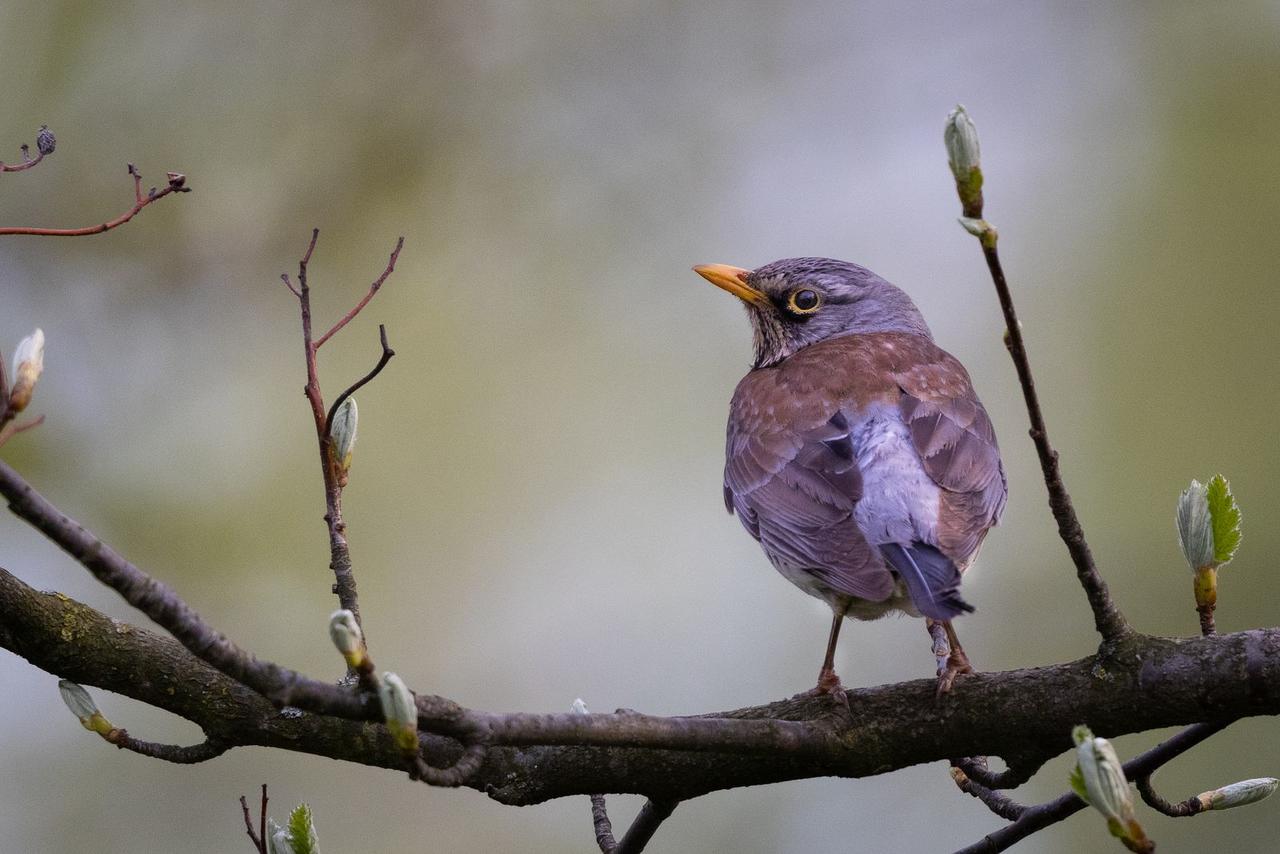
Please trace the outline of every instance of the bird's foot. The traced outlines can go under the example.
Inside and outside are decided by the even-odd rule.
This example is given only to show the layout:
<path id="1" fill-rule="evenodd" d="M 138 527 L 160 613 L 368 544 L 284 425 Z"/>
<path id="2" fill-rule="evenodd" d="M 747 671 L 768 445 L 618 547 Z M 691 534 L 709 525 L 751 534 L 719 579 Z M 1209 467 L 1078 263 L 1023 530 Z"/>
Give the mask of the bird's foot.
<path id="1" fill-rule="evenodd" d="M 944 624 L 927 618 L 926 624 L 932 643 L 932 652 L 935 657 L 938 677 L 942 677 L 946 670 L 948 661 L 951 655 L 951 647 L 947 638 Z"/>
<path id="2" fill-rule="evenodd" d="M 829 698 L 846 710 L 850 709 L 845 689 L 834 669 L 823 668 L 820 672 L 817 686 L 796 696 L 796 698 Z"/>
<path id="3" fill-rule="evenodd" d="M 967 656 L 962 649 L 953 649 L 946 659 L 945 665 L 939 669 L 937 688 L 935 695 L 936 699 L 940 700 L 951 691 L 957 676 L 974 672 Z"/>

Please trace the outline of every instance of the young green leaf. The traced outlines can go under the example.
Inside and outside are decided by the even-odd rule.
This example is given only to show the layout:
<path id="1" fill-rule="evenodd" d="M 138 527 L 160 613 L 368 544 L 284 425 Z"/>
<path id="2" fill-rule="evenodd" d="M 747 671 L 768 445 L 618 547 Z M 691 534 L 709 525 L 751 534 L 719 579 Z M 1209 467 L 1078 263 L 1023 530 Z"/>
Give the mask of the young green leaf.
<path id="1" fill-rule="evenodd" d="M 294 854 L 320 854 L 318 845 L 318 841 L 312 815 L 308 805 L 304 803 L 297 806 L 290 815 L 288 831 Z"/>
<path id="2" fill-rule="evenodd" d="M 1072 769 L 1069 775 L 1069 785 L 1073 792 L 1083 801 L 1088 805 L 1089 802 L 1087 790 L 1080 765 L 1077 763 Z"/>
<path id="3" fill-rule="evenodd" d="M 1207 486 L 1207 499 L 1213 528 L 1215 560 L 1218 565 L 1224 565 L 1232 559 L 1240 544 L 1242 537 L 1241 528 L 1241 513 L 1231 492 L 1228 481 L 1219 473 L 1211 479 Z"/>

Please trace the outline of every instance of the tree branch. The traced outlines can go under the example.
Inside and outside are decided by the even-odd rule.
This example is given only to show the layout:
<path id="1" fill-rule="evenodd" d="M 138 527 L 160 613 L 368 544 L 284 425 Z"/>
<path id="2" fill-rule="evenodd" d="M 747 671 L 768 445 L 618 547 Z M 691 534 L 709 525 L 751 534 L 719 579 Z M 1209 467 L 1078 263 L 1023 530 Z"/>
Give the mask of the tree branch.
<path id="1" fill-rule="evenodd" d="M 308 266 L 318 240 L 319 230 L 314 228 L 307 248 L 299 263 L 297 286 L 283 273 L 282 280 L 299 301 L 306 363 L 307 381 L 304 391 L 310 404 L 318 440 L 326 506 L 325 520 L 329 535 L 331 558 L 330 567 L 335 579 L 332 592 L 338 596 L 341 607 L 352 612 L 357 624 L 363 626 L 341 504 L 344 479 L 332 452 L 330 432 L 333 418 L 338 406 L 355 391 L 376 377 L 395 354 L 388 344 L 385 326 L 379 326 L 382 355 L 373 370 L 342 393 L 326 414 L 319 378 L 317 356 L 320 346 L 348 324 L 372 299 L 393 272 L 405 239 L 400 237 L 383 271 L 373 282 L 364 297 L 333 326 L 317 340 L 313 340 L 312 311 L 308 278 Z"/>
<path id="2" fill-rule="evenodd" d="M 1155 749 L 1170 758 L 1238 717 L 1280 714 L 1280 629 L 1260 629 L 1243 633 L 1177 640 L 1132 636 L 1118 659 L 1089 658 L 1049 667 L 975 675 L 958 684 L 945 709 L 933 703 L 934 679 L 848 691 L 849 713 L 826 699 L 803 696 L 702 717 L 659 718 L 633 713 L 578 715 L 495 714 L 460 710 L 461 720 L 484 721 L 494 736 L 477 771 L 463 783 L 506 804 L 527 805 L 562 796 L 612 792 L 635 792 L 656 801 L 680 801 L 718 790 L 820 776 L 864 777 L 960 755 L 1020 755 L 1038 746 L 1058 753 L 1070 748 L 1069 728 L 1082 720 L 1108 737 L 1201 720 L 1214 720 Z M 318 714 L 283 716 L 261 695 L 195 658 L 173 639 L 117 622 L 63 595 L 37 592 L 0 569 L 0 644 L 52 674 L 128 696 L 187 718 L 229 747 L 255 744 L 400 770 L 402 758 L 383 725 Z M 466 749 L 459 738 L 428 734 L 423 737 L 423 759 L 437 767 L 453 765 Z M 1025 834 L 1031 821 L 1050 823 L 1047 809 L 1034 808 L 999 835 Z M 1154 770 L 1158 763 L 1134 765 L 1133 774 Z"/>
<path id="3" fill-rule="evenodd" d="M 66 237 L 86 236 L 105 232 L 127 223 L 144 208 L 169 194 L 190 192 L 191 188 L 186 186 L 186 176 L 180 173 L 172 172 L 167 173 L 168 183 L 164 189 L 158 190 L 154 187 L 144 195 L 141 184 L 141 176 L 132 163 L 128 165 L 128 172 L 134 178 L 135 194 L 135 203 L 130 209 L 115 218 L 95 225 L 78 228 L 65 229 L 32 227 L 0 227 L 0 236 L 15 235 L 55 236 Z"/>
<path id="4" fill-rule="evenodd" d="M 998 854 L 1035 832 L 1065 819 L 1086 807 L 1085 803 L 1073 793 L 1067 793 L 1052 801 L 1028 808 L 1011 824 L 956 852 L 956 854 Z M 1164 764 L 1225 728 L 1228 722 L 1213 722 L 1193 725 L 1162 743 L 1124 764 L 1126 778 L 1133 780 L 1148 776 Z"/>
<path id="5" fill-rule="evenodd" d="M 1050 444 L 1018 317 L 997 250 L 998 231 L 983 219 L 984 203 L 982 192 L 984 177 L 980 164 L 977 130 L 961 106 L 949 116 L 944 136 L 963 214 L 962 226 L 979 240 L 995 288 L 1006 325 L 1004 340 L 1014 364 L 1031 425 L 1029 433 L 1037 452 L 1049 498 L 1049 504 L 1060 534 L 1076 567 L 1078 579 L 1085 591 L 1093 613 L 1096 628 L 1106 644 L 1118 641 L 1131 629 L 1112 600 L 1095 562 L 1061 476 L 1058 454 Z"/>

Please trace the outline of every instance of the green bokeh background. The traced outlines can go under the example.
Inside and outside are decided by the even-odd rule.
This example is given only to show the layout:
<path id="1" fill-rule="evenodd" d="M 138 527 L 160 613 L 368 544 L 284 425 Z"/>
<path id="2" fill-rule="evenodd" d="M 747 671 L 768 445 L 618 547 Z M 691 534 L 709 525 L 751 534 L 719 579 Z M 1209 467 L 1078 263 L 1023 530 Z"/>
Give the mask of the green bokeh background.
<path id="1" fill-rule="evenodd" d="M 366 289 L 400 233 L 407 239 L 399 270 L 367 312 L 322 352 L 322 373 L 331 396 L 377 358 L 376 323 L 387 322 L 398 358 L 360 398 L 360 443 L 346 505 L 367 627 L 377 661 L 415 686 L 490 710 L 563 710 L 579 695 L 592 708 L 687 714 L 765 701 L 809 687 L 827 631 L 823 607 L 783 582 L 719 502 L 727 397 L 747 364 L 749 335 L 739 307 L 688 271 L 694 262 L 759 263 L 809 253 L 859 260 L 909 290 L 941 341 L 968 365 L 1002 438 L 1012 501 L 965 589 L 980 611 L 959 628 L 973 659 L 986 670 L 1045 664 L 1089 654 L 1094 640 L 1085 603 L 1048 514 L 994 297 L 974 240 L 961 231 L 940 137 L 945 111 L 963 101 L 982 130 L 989 219 L 998 225 L 1055 444 L 1093 548 L 1121 606 L 1142 631 L 1185 635 L 1197 630 L 1190 580 L 1173 540 L 1173 503 L 1190 478 L 1226 472 L 1245 511 L 1246 543 L 1221 580 L 1220 629 L 1279 624 L 1276 342 L 1280 256 L 1280 4 L 1078 3 L 733 4 L 709 0 L 681 3 L 206 4 L 10 2 L 0 8 L 0 148 L 10 161 L 42 122 L 58 132 L 59 151 L 33 172 L 0 176 L 0 224 L 83 225 L 118 214 L 131 200 L 126 160 L 159 185 L 166 169 L 187 172 L 195 193 L 162 201 L 116 233 L 71 241 L 12 237 L 0 244 L 0 343 L 6 353 L 37 324 L 48 334 L 47 368 L 34 406 L 49 422 L 2 451 L 47 495 L 182 593 L 211 622 L 256 652 L 315 674 L 337 673 L 324 622 L 333 607 L 295 304 L 277 276 L 294 268 L 313 225 L 323 232 L 312 268 L 319 317 L 334 319 Z M 3 652 L 0 666 L 0 849 L 6 852 L 247 851 L 236 798 L 270 782 L 275 814 L 309 801 L 326 851 L 592 851 L 586 798 L 514 810 L 471 791 L 428 790 L 399 774 L 247 748 L 183 769 L 109 749 L 78 728 L 60 704 L 54 678 Z M 818 780 L 720 793 L 680 807 L 650 851 L 949 851 L 1000 824 L 932 764 L 865 781 Z M 1163 770 L 1157 781 L 1170 799 L 1280 769 L 1276 721 L 1246 721 Z M 918 621 L 890 620 L 847 629 L 838 665 L 849 685 L 927 676 L 932 662 Z M 1181 822 L 1143 813 L 1163 852 L 1275 851 L 1280 805 L 1270 803 Z M 140 619 L 36 533 L 0 515 L 0 563 L 32 584 L 81 598 L 123 619 Z M 106 714 L 141 738 L 196 740 L 194 726 L 98 690 Z M 1026 852 L 1117 850 L 1097 816 L 1081 815 L 1022 844 Z M 1044 798 L 1064 789 L 1068 762 L 1061 757 L 1017 797 Z M 1126 756 L 1155 742 L 1154 733 L 1117 740 Z M 639 801 L 613 798 L 620 824 Z"/>

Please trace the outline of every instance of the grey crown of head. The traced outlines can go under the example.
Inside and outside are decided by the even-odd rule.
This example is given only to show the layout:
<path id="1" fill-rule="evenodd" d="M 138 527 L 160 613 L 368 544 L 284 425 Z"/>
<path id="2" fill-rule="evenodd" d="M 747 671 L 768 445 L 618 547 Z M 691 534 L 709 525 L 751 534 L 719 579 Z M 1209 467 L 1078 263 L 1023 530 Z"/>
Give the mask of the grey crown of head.
<path id="1" fill-rule="evenodd" d="M 778 260 L 752 271 L 746 279 L 746 284 L 770 297 L 768 305 L 746 304 L 754 333 L 755 367 L 774 365 L 806 346 L 835 336 L 888 331 L 920 335 L 932 340 L 932 335 L 922 315 L 907 294 L 865 267 L 844 261 L 813 256 Z M 787 308 L 792 295 L 806 289 L 814 291 L 820 301 L 819 309 L 807 314 L 799 314 Z"/>

